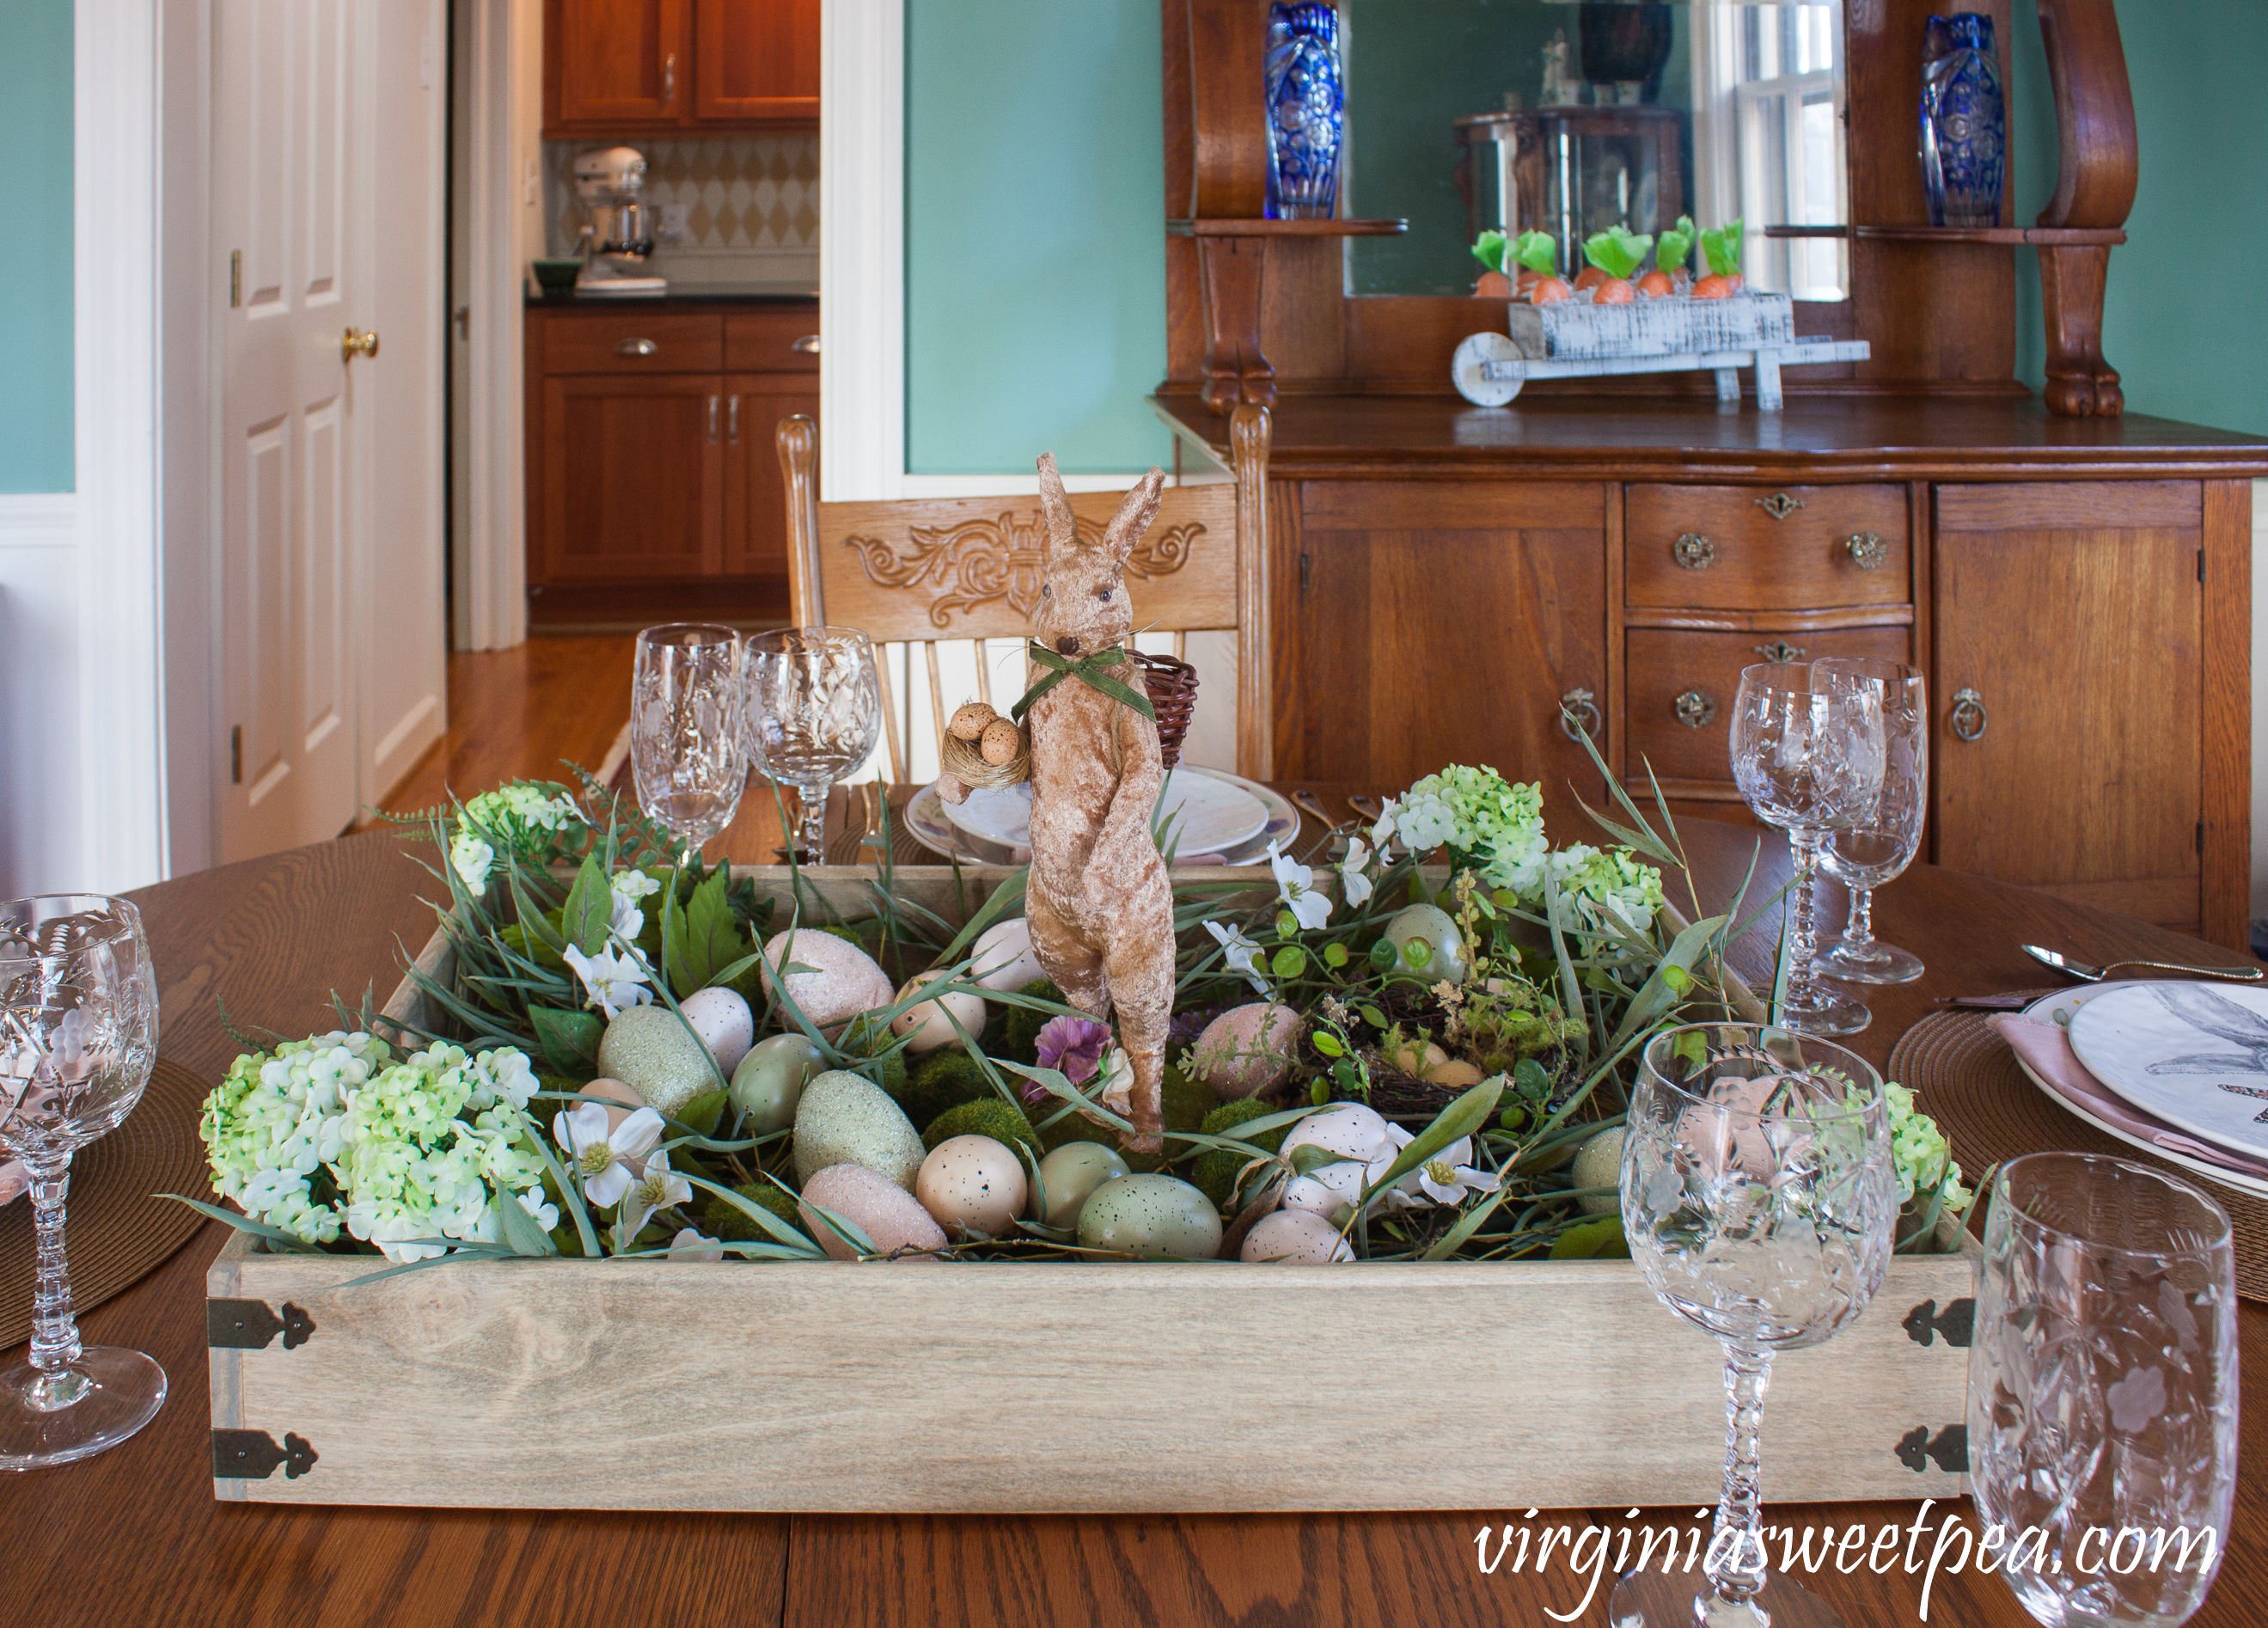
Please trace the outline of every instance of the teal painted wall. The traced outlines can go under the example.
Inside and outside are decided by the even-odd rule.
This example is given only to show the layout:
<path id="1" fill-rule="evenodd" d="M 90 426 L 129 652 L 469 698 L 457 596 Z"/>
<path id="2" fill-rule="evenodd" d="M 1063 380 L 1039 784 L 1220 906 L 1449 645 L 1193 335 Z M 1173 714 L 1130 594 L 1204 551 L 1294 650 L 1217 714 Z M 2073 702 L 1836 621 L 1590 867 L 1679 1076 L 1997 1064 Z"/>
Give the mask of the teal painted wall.
<path id="1" fill-rule="evenodd" d="M 1170 442 L 1143 400 L 1166 372 L 1160 5 L 1151 0 L 906 0 L 907 468 L 917 474 L 1028 473 L 1040 452 L 1053 450 L 1064 472 L 1115 473 L 1167 461 Z"/>
<path id="2" fill-rule="evenodd" d="M 36 230 L 13 233 L 14 243 L 0 259 L 0 356 L 9 359 L 0 377 L 0 493 L 69 491 L 74 487 L 72 305 L 72 0 L 7 0 L 0 8 L 0 151 L 10 154 L 8 194 L 11 215 Z"/>

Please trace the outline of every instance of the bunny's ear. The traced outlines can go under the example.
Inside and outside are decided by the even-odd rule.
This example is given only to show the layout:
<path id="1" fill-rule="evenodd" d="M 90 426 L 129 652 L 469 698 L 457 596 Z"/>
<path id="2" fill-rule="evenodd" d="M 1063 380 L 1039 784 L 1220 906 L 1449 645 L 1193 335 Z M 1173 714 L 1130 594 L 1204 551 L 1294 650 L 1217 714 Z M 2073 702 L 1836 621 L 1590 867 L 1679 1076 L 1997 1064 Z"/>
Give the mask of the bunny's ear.
<path id="1" fill-rule="evenodd" d="M 1042 454 L 1038 461 L 1040 496 L 1046 537 L 1046 554 L 1051 557 L 1067 554 L 1077 545 L 1076 521 L 1051 452 Z"/>
<path id="2" fill-rule="evenodd" d="M 1154 466 L 1136 487 L 1129 490 L 1106 531 L 1102 547 L 1115 563 L 1123 564 L 1156 516 L 1161 503 L 1164 471 Z"/>

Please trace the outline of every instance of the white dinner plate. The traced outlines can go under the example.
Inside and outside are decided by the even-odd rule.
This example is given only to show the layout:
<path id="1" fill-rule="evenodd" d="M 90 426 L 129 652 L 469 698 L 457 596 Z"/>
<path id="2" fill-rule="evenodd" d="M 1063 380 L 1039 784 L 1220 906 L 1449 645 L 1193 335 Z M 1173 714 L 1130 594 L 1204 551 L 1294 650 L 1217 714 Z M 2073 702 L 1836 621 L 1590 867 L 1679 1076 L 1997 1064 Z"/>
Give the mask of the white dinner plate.
<path id="1" fill-rule="evenodd" d="M 2268 1197 L 2268 1182 L 2151 1141 L 2096 1116 L 2086 1104 L 2065 1094 L 2050 1080 L 2034 1071 L 2020 1051 L 2014 1053 L 2021 1069 L 2030 1081 L 2060 1107 L 2112 1138 L 2175 1164 L 2192 1174 L 2252 1195 Z M 2119 981 L 2059 991 L 2044 997 L 2025 1009 L 2021 1016 L 2042 1022 L 2066 1021 L 2083 1006 L 2102 996 L 2140 985 L 2141 981 Z"/>
<path id="2" fill-rule="evenodd" d="M 1220 853 L 1233 849 L 1263 830 L 1270 821 L 1266 804 L 1235 782 L 1195 768 L 1178 767 L 1167 775 L 1160 807 L 1161 815 L 1171 820 L 1180 851 L 1190 853 Z M 961 805 L 944 804 L 946 819 L 964 834 L 1001 848 L 1029 847 L 1032 789 L 1028 782 L 999 790 L 973 790 Z"/>
<path id="3" fill-rule="evenodd" d="M 1300 831 L 1300 814 L 1286 799 L 1263 785 L 1221 771 L 1182 767 L 1174 772 L 1219 780 L 1244 792 L 1263 807 L 1263 829 L 1224 850 L 1201 851 L 1184 840 L 1176 845 L 1178 864 L 1245 866 L 1263 862 L 1270 841 L 1291 842 Z M 907 805 L 903 815 L 908 831 L 922 844 L 944 858 L 968 864 L 1017 866 L 1030 862 L 1028 843 L 998 843 L 961 830 L 947 816 L 952 807 L 942 802 L 933 784 L 920 789 Z"/>
<path id="4" fill-rule="evenodd" d="M 2122 1099 L 2169 1124 L 2213 1143 L 2257 1156 L 2268 1156 L 2268 991 L 2227 984 L 2172 980 L 2138 982 L 2085 1003 L 2074 1014 L 2067 1032 L 2080 1064 Z"/>

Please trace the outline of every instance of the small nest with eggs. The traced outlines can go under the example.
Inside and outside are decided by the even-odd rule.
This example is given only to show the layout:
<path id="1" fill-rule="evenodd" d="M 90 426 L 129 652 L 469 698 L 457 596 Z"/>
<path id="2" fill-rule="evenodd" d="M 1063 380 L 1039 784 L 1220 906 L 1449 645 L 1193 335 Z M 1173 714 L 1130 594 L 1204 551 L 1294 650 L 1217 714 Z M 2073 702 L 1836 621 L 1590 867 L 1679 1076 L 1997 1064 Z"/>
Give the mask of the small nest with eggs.
<path id="1" fill-rule="evenodd" d="M 1334 1063 L 1314 1048 L 1312 1028 L 1303 1031 L 1292 1078 L 1268 1095 L 1290 1104 L 1305 1099 L 1310 1079 L 1324 1079 L 1334 1101 L 1362 1101 L 1388 1119 L 1429 1122 L 1470 1089 L 1470 1086 L 1438 1084 L 1387 1062 L 1376 1044 L 1358 1047 L 1370 1081 L 1367 1098 L 1344 1087 L 1331 1070 Z M 1431 1040 L 1456 1059 L 1462 1049 L 1445 1041 L 1447 1015 L 1429 987 L 1409 979 L 1395 979 L 1366 999 L 1420 1043 Z M 1562 1045 L 1535 1057 L 1552 1080 L 1549 1107 L 1556 1107 L 1573 1083 L 1572 1055 Z"/>
<path id="2" fill-rule="evenodd" d="M 1005 762 L 996 764 L 985 761 L 976 741 L 966 740 L 948 731 L 939 740 L 939 761 L 942 770 L 973 789 L 1003 789 L 1029 780 L 1031 769 L 1031 745 L 1028 726 L 1017 726 L 1018 740 L 1014 753 Z"/>

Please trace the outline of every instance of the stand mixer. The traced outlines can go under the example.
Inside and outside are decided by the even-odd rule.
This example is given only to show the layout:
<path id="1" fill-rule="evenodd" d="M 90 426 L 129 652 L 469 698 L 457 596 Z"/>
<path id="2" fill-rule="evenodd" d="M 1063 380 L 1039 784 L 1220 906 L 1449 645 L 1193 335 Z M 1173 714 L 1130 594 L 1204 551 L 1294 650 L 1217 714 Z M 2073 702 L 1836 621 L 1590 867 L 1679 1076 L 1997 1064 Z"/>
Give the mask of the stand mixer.
<path id="1" fill-rule="evenodd" d="M 648 210 L 642 199 L 647 165 L 644 156 L 635 148 L 622 146 L 581 154 L 573 163 L 575 189 L 589 217 L 578 240 L 586 262 L 575 284 L 578 295 L 658 296 L 666 291 L 667 279 L 643 271 L 653 245 Z"/>

